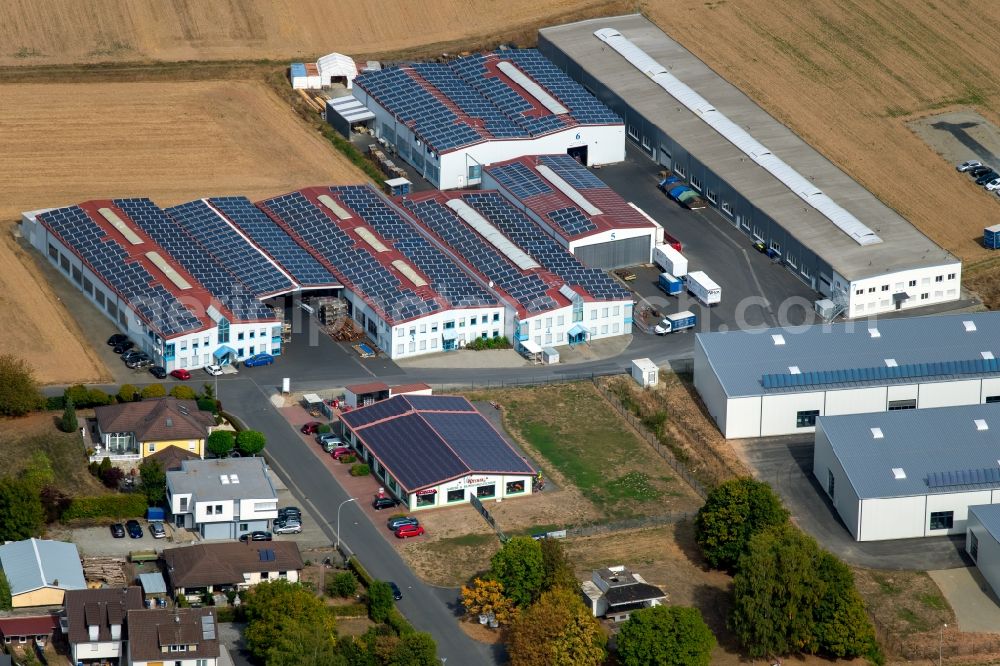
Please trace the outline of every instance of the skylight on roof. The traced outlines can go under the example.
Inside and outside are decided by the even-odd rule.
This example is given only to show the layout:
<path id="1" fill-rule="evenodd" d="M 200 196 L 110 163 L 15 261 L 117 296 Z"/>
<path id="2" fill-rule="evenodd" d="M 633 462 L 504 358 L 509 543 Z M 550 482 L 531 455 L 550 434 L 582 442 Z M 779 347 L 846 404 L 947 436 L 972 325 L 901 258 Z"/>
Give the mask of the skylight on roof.
<path id="1" fill-rule="evenodd" d="M 873 439 L 882 439 L 884 436 L 881 428 L 877 427 L 871 427 L 871 431 Z"/>
<path id="2" fill-rule="evenodd" d="M 445 203 L 448 207 L 492 245 L 522 270 L 528 270 L 540 268 L 539 264 L 529 255 L 518 247 L 499 230 L 476 210 L 460 199 L 450 199 Z"/>
<path id="3" fill-rule="evenodd" d="M 977 329 L 974 321 L 969 320 L 963 321 L 964 330 L 967 332 L 975 332 Z"/>
<path id="4" fill-rule="evenodd" d="M 351 219 L 353 215 L 334 201 L 333 198 L 325 194 L 317 196 L 317 200 L 334 213 L 339 219 L 344 220 Z"/>
<path id="5" fill-rule="evenodd" d="M 176 287 L 182 290 L 192 289 L 192 285 L 182 276 L 157 252 L 148 252 L 144 254 Z"/>
<path id="6" fill-rule="evenodd" d="M 601 215 L 602 211 L 594 205 L 576 189 L 549 167 L 545 165 L 539 165 L 535 167 L 538 173 L 544 178 L 553 186 L 574 202 L 574 203 L 591 216 Z"/>
<path id="7" fill-rule="evenodd" d="M 774 345 L 777 346 L 785 345 L 785 340 L 782 334 L 775 334 L 771 336 L 773 341 Z"/>
<path id="8" fill-rule="evenodd" d="M 427 282 L 406 262 L 402 260 L 394 260 L 391 265 L 395 268 L 416 286 L 421 287 L 426 286 Z"/>
<path id="9" fill-rule="evenodd" d="M 801 374 L 800 368 L 797 366 L 789 366 L 789 374 L 796 375 Z"/>
<path id="10" fill-rule="evenodd" d="M 497 68 L 521 87 L 526 92 L 533 97 L 549 111 L 555 115 L 569 114 L 569 110 L 559 102 L 512 63 L 507 61 L 501 61 L 497 63 Z"/>
<path id="11" fill-rule="evenodd" d="M 897 361 L 895 359 L 889 358 L 890 359 L 885 359 L 885 363 L 886 367 L 898 367 Z"/>
<path id="12" fill-rule="evenodd" d="M 983 351 L 982 350 L 981 355 L 984 360 L 993 360 L 994 358 L 994 354 L 990 351 Z"/>
<path id="13" fill-rule="evenodd" d="M 974 422 L 976 427 L 978 431 L 985 431 L 989 429 L 987 422 L 983 419 L 975 419 Z"/>
<path id="14" fill-rule="evenodd" d="M 229 485 L 230 481 L 229 480 L 229 476 L 225 474 L 219 475 L 220 484 L 225 485 Z"/>
<path id="15" fill-rule="evenodd" d="M 868 330 L 869 334 L 872 339 L 880 338 L 880 333 L 878 329 L 876 328 L 868 328 Z"/>
<path id="16" fill-rule="evenodd" d="M 353 230 L 377 252 L 385 252 L 390 249 L 382 243 L 370 230 L 364 227 L 358 227 Z"/>
<path id="17" fill-rule="evenodd" d="M 137 245 L 143 242 L 139 236 L 113 211 L 109 208 L 103 207 L 98 210 L 99 214 L 103 216 L 118 231 L 133 245 Z"/>
<path id="18" fill-rule="evenodd" d="M 892 468 L 893 476 L 895 480 L 902 480 L 906 479 L 906 474 L 904 468 Z"/>

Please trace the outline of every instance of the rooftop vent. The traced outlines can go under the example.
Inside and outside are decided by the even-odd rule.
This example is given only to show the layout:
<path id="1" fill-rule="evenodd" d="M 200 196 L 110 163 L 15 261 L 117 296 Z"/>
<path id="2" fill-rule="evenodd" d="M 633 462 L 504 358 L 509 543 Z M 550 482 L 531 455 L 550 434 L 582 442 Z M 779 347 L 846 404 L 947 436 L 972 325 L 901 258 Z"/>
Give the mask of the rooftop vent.
<path id="1" fill-rule="evenodd" d="M 229 475 L 230 483 L 235 484 L 239 484 L 239 478 L 237 474 L 231 474 Z"/>
<path id="2" fill-rule="evenodd" d="M 982 354 L 981 355 L 984 360 L 993 360 L 994 358 L 994 354 L 990 351 L 984 351 L 980 353 Z"/>
<path id="3" fill-rule="evenodd" d="M 890 359 L 885 359 L 885 363 L 886 367 L 897 367 L 897 363 L 895 359 L 889 358 Z"/>
<path id="4" fill-rule="evenodd" d="M 166 427 L 172 427 L 173 425 L 173 421 L 171 417 L 166 417 L 165 422 Z"/>
<path id="5" fill-rule="evenodd" d="M 872 339 L 879 338 L 880 338 L 880 333 L 878 329 L 876 328 L 868 328 L 868 330 L 869 334 Z"/>
<path id="6" fill-rule="evenodd" d="M 774 345 L 777 346 L 785 345 L 785 340 L 782 334 L 776 334 L 771 336 L 773 341 Z"/>
<path id="7" fill-rule="evenodd" d="M 989 429 L 987 422 L 983 419 L 975 419 L 974 421 L 977 431 L 985 431 Z"/>
<path id="8" fill-rule="evenodd" d="M 228 475 L 223 474 L 219 476 L 220 482 L 223 485 L 227 485 L 230 483 Z"/>
<path id="9" fill-rule="evenodd" d="M 800 368 L 797 366 L 789 366 L 789 374 L 796 375 L 801 374 Z"/>
<path id="10" fill-rule="evenodd" d="M 881 428 L 875 427 L 871 427 L 871 431 L 873 439 L 882 439 L 884 436 Z"/>
<path id="11" fill-rule="evenodd" d="M 906 479 L 906 475 L 904 469 L 896 467 L 898 468 L 892 468 L 893 476 L 895 480 L 902 480 Z"/>
<path id="12" fill-rule="evenodd" d="M 967 321 L 963 321 L 963 325 L 966 332 L 974 332 L 977 330 L 976 326 L 974 322 L 970 320 L 965 320 Z"/>

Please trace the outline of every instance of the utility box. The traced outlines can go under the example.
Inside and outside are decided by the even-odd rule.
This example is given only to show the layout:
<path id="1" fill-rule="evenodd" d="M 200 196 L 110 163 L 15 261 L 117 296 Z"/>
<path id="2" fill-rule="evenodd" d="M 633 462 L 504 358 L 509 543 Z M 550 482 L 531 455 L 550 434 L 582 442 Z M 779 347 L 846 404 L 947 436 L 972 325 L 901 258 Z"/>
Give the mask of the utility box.
<path id="1" fill-rule="evenodd" d="M 1000 224 L 984 228 L 984 232 L 983 243 L 986 248 L 991 249 L 1000 249 Z"/>
<path id="2" fill-rule="evenodd" d="M 542 350 L 542 359 L 545 364 L 555 364 L 559 363 L 560 359 L 559 352 L 555 348 L 551 347 L 544 347 Z"/>
<path id="3" fill-rule="evenodd" d="M 642 387 L 649 387 L 658 385 L 658 378 L 659 368 L 648 358 L 634 359 L 631 364 L 631 376 Z"/>

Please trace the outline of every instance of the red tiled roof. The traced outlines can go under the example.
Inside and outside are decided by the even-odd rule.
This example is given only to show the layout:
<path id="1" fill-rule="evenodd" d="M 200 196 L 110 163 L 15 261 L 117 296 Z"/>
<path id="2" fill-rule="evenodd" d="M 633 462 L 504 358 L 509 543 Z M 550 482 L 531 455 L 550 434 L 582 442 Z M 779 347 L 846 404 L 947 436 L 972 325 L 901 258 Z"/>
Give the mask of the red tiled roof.
<path id="1" fill-rule="evenodd" d="M 389 386 L 382 382 L 370 382 L 368 383 L 349 385 L 344 389 L 356 395 L 384 391 L 389 390 Z"/>
<path id="2" fill-rule="evenodd" d="M 388 387 L 391 394 L 396 395 L 421 391 L 428 390 L 432 388 L 430 385 L 423 383 L 411 383 Z"/>
<path id="3" fill-rule="evenodd" d="M 22 617 L 4 618 L 0 619 L 0 633 L 5 637 L 45 635 L 52 633 L 58 626 L 58 618 L 54 615 L 43 615 L 45 616 Z"/>
<path id="4" fill-rule="evenodd" d="M 123 432 L 133 432 L 139 442 L 193 439 L 205 439 L 208 435 L 208 428 L 215 424 L 214 418 L 207 412 L 200 411 L 195 400 L 179 400 L 170 396 L 161 398 L 149 399 L 137 402 L 95 407 L 95 416 L 102 433 Z"/>

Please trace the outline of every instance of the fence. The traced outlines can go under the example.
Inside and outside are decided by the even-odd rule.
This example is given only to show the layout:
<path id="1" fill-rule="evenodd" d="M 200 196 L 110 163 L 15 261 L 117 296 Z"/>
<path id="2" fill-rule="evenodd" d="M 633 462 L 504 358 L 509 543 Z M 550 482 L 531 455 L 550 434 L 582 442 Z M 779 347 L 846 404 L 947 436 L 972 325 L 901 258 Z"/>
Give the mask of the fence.
<path id="1" fill-rule="evenodd" d="M 908 660 L 929 660 L 937 663 L 939 658 L 943 660 L 954 657 L 997 655 L 1000 651 L 1000 636 L 995 635 L 967 633 L 945 630 L 942 626 L 939 631 L 932 631 L 910 634 L 903 634 L 893 630 L 890 623 L 883 620 L 884 615 L 877 609 L 869 612 L 875 628 L 878 640 L 887 654 L 898 656 Z"/>
<path id="2" fill-rule="evenodd" d="M 696 514 L 691 512 L 675 512 L 665 514 L 626 519 L 604 523 L 567 528 L 566 536 L 588 536 L 607 533 L 680 523 L 694 518 Z"/>
<path id="3" fill-rule="evenodd" d="M 593 381 L 600 377 L 626 374 L 626 370 L 621 368 L 594 372 L 567 374 L 562 374 L 551 376 L 490 379 L 478 382 L 474 380 L 464 383 L 460 381 L 444 384 L 430 384 L 435 392 L 452 390 L 484 390 L 523 387 L 534 387 L 578 381 Z"/>

